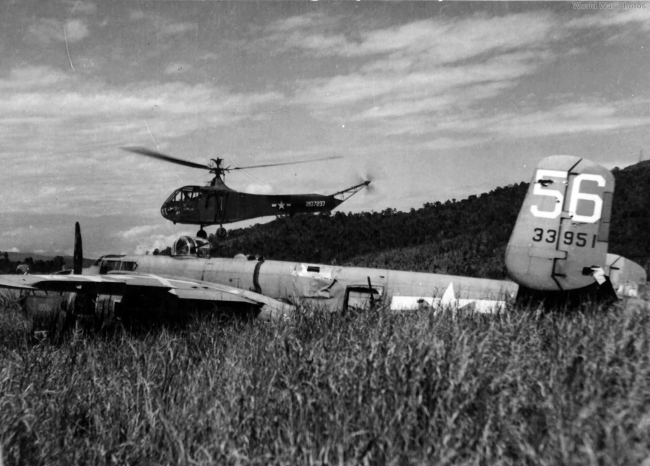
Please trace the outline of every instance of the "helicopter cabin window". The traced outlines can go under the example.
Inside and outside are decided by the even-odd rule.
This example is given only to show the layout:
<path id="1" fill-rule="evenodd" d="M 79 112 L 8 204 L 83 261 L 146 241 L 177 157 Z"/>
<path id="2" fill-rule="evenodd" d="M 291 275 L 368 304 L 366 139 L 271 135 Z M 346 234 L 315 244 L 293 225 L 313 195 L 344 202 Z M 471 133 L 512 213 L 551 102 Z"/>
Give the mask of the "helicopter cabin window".
<path id="1" fill-rule="evenodd" d="M 177 202 L 191 200 L 195 199 L 201 196 L 201 192 L 199 188 L 195 190 L 196 187 L 185 187 L 187 188 L 182 188 L 175 191 L 169 197 L 166 201 L 166 203 L 171 202 Z"/>
<path id="2" fill-rule="evenodd" d="M 182 199 L 183 201 L 192 200 L 198 198 L 200 195 L 200 191 L 196 191 L 192 188 L 182 189 Z"/>
<path id="3" fill-rule="evenodd" d="M 179 201 L 181 197 L 181 192 L 180 190 L 176 190 L 171 194 L 165 202 L 166 203 L 172 202 Z"/>

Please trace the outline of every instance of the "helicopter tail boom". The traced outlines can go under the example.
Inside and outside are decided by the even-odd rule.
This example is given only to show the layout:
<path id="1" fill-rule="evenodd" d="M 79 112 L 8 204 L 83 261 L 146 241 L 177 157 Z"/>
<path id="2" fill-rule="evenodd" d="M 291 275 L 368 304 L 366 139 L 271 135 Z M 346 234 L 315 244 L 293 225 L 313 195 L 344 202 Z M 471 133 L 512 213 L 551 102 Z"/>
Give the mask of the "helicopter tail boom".
<path id="1" fill-rule="evenodd" d="M 369 186 L 372 181 L 366 181 L 364 182 L 346 189 L 335 193 L 329 196 L 336 197 L 342 202 L 348 199 L 355 194 L 361 190 Z"/>

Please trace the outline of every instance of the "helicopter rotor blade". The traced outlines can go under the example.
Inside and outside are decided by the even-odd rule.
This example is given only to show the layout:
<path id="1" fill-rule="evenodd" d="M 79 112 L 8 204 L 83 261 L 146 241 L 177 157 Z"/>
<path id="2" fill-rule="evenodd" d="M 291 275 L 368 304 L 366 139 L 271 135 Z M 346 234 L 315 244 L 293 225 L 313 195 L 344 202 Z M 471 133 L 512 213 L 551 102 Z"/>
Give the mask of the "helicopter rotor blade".
<path id="1" fill-rule="evenodd" d="M 211 170 L 211 166 L 200 164 L 177 158 L 143 147 L 136 147 L 122 147 L 122 150 L 157 159 L 180 165 L 189 167 L 202 169 Z"/>
<path id="2" fill-rule="evenodd" d="M 258 168 L 287 165 L 307 163 L 320 161 L 337 159 L 344 158 L 341 156 L 333 156 L 327 157 L 322 158 L 291 162 L 267 164 L 250 166 L 240 167 L 239 166 L 231 168 L 228 168 L 228 170 L 243 170 L 255 168 Z"/>
<path id="3" fill-rule="evenodd" d="M 261 181 L 251 175 L 244 169 L 242 172 L 244 174 L 255 181 L 261 185 L 264 185 L 269 186 L 268 184 Z M 232 157 L 230 157 L 231 161 L 236 168 L 237 166 Z"/>

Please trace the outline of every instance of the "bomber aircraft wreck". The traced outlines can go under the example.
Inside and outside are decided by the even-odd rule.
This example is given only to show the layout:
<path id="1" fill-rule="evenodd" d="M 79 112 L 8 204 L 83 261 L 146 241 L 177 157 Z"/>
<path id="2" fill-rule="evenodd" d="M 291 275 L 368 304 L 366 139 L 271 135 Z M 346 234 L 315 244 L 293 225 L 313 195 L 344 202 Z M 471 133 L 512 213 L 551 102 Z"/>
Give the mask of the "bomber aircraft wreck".
<path id="1" fill-rule="evenodd" d="M 607 253 L 612 196 L 614 191 L 614 177 L 608 170 L 588 160 L 571 156 L 550 156 L 538 164 L 507 247 L 505 262 L 511 281 L 504 281 L 435 274 L 258 259 L 249 259 L 242 255 L 231 259 L 211 257 L 211 245 L 203 238 L 181 237 L 174 244 L 171 256 L 132 255 L 110 255 L 101 257 L 88 269 L 81 270 L 81 239 L 78 224 L 76 231 L 74 272 L 67 275 L 0 275 L 0 287 L 57 293 L 59 297 L 40 310 L 51 315 L 63 324 L 80 318 L 93 319 L 97 325 L 107 325 L 146 308 L 165 313 L 203 305 L 226 305 L 265 319 L 289 318 L 300 304 L 309 303 L 332 311 L 378 305 L 396 311 L 440 306 L 483 312 L 496 310 L 529 291 L 541 293 L 564 293 L 597 287 L 603 274 L 608 275 L 616 292 L 630 297 L 642 292 L 646 284 L 646 272 L 632 261 Z M 35 310 L 39 296 L 26 298 Z"/>

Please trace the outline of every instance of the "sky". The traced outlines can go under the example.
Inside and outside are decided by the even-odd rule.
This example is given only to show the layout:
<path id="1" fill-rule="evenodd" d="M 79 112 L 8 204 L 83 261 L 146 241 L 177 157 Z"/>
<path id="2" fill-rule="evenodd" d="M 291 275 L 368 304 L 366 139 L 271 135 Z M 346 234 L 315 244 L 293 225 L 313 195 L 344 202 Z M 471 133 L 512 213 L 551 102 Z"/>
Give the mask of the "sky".
<path id="1" fill-rule="evenodd" d="M 585 157 L 610 168 L 638 163 L 642 149 L 650 156 L 650 3 L 588 4 L 597 8 L 579 8 L 573 2 L 345 2 L 43 1 L 3 0 L 0 11 L 0 251 L 71 254 L 75 220 L 81 223 L 86 257 L 112 253 L 140 253 L 167 246 L 180 234 L 195 234 L 197 226 L 172 224 L 160 215 L 160 205 L 178 186 L 206 184 L 209 173 L 126 153 L 121 146 L 143 146 L 202 164 L 217 156 L 240 166 L 339 156 L 336 160 L 231 173 L 225 181 L 234 189 L 255 193 L 333 193 L 371 177 L 375 189 L 352 197 L 338 209 L 347 212 L 418 209 L 426 202 L 460 199 L 531 178 L 534 166 L 545 156 L 561 154 Z M 234 229 L 252 222 L 226 225 Z"/>

